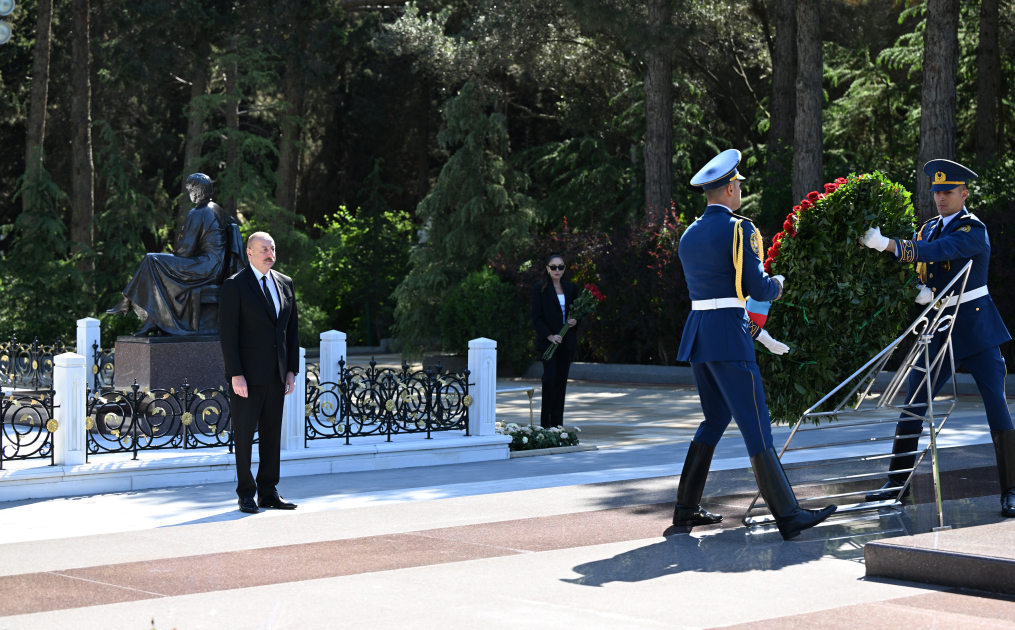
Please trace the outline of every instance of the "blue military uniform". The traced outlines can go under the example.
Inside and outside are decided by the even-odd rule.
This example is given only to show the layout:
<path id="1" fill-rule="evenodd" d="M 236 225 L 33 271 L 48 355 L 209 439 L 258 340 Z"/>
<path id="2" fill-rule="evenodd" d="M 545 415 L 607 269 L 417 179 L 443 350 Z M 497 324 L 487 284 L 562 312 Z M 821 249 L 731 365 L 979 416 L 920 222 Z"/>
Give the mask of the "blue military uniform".
<path id="1" fill-rule="evenodd" d="M 673 520 L 675 525 L 711 524 L 721 521 L 721 516 L 705 512 L 699 504 L 713 451 L 732 419 L 736 421 L 747 447 L 759 486 L 784 538 L 788 539 L 829 517 L 835 510 L 834 505 L 820 511 L 802 510 L 798 505 L 772 445 L 771 424 L 753 343 L 762 329 L 749 318 L 745 309 L 747 297 L 766 302 L 780 297 L 781 284 L 768 276 L 763 267 L 763 243 L 760 233 L 750 221 L 723 205 L 713 204 L 681 236 L 678 251 L 692 303 L 692 311 L 685 326 L 677 359 L 691 363 L 705 419 L 693 438 L 682 470 Z M 708 191 L 744 179 L 737 171 L 741 156 L 738 150 L 728 150 L 711 160 L 690 182 Z"/>
<path id="2" fill-rule="evenodd" d="M 985 224 L 963 206 L 961 211 L 948 217 L 937 216 L 924 223 L 914 234 L 912 239 L 895 239 L 895 259 L 903 263 L 916 263 L 921 280 L 934 294 L 934 299 L 945 298 L 950 305 L 943 305 L 949 312 L 958 309 L 958 317 L 951 337 L 955 360 L 973 376 L 981 395 L 996 448 L 1000 449 L 998 438 L 1011 439 L 1015 448 L 1015 432 L 1004 393 L 1005 364 L 999 345 L 1012 339 L 989 293 L 987 283 L 990 253 L 990 242 Z M 951 190 L 976 177 L 975 173 L 960 164 L 947 160 L 933 160 L 925 165 L 925 172 L 932 177 L 932 191 Z M 907 453 L 917 451 L 919 435 L 923 432 L 923 422 L 903 413 L 898 424 L 893 454 Z M 910 376 L 906 403 L 926 403 L 926 385 L 920 387 L 924 374 L 914 370 Z M 892 476 L 881 492 L 868 495 L 868 500 L 894 499 L 907 474 Z M 949 290 L 948 295 L 941 295 L 945 287 L 970 261 L 972 266 L 962 297 L 957 297 L 961 288 L 961 280 Z M 911 469 L 915 462 L 915 456 L 904 455 L 892 459 L 890 471 Z M 951 376 L 951 363 L 945 359 L 933 391 L 938 393 Z M 936 333 L 929 349 L 931 357 L 936 356 L 947 330 Z M 1006 482 L 1002 471 L 1002 491 L 1015 483 L 1015 463 L 1011 480 Z M 1007 465 L 1002 451 L 997 449 L 999 469 Z M 909 409 L 912 413 L 923 415 L 926 411 L 926 405 Z M 924 366 L 922 357 L 917 365 Z"/>

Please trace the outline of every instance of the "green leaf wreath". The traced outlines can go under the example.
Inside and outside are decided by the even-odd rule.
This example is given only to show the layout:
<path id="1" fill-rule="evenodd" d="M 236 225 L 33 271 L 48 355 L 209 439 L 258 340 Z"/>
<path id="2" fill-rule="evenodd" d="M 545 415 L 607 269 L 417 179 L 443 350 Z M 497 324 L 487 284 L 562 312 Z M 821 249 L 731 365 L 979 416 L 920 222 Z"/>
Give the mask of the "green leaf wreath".
<path id="1" fill-rule="evenodd" d="M 777 357 L 758 345 L 758 361 L 773 422 L 794 423 L 801 414 L 895 339 L 907 322 L 908 307 L 916 296 L 914 266 L 898 264 L 888 254 L 863 247 L 857 242 L 869 227 L 879 226 L 884 236 L 909 238 L 915 229 L 915 215 L 908 191 L 878 172 L 837 179 L 835 183 L 825 184 L 825 193 L 812 192 L 787 216 L 783 231 L 775 236 L 765 264 L 767 272 L 786 276 L 786 291 L 780 300 L 773 302 L 765 327 L 774 338 L 790 346 L 792 352 Z"/>

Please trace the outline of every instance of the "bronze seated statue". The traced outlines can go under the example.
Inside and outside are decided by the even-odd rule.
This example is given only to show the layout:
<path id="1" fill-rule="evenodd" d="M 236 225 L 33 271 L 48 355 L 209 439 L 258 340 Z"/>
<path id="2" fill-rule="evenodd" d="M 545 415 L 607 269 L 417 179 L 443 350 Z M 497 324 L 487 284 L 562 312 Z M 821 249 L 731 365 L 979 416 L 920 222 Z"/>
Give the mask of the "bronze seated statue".
<path id="1" fill-rule="evenodd" d="M 133 310 L 145 324 L 135 335 L 139 337 L 151 334 L 186 335 L 218 335 L 218 297 L 223 280 L 243 269 L 245 261 L 238 224 L 222 207 L 212 201 L 212 182 L 206 175 L 197 172 L 186 179 L 186 188 L 195 207 L 190 210 L 183 228 L 177 238 L 173 254 L 147 253 L 123 294 L 124 298 L 112 309 L 108 310 L 108 314 L 125 314 Z"/>

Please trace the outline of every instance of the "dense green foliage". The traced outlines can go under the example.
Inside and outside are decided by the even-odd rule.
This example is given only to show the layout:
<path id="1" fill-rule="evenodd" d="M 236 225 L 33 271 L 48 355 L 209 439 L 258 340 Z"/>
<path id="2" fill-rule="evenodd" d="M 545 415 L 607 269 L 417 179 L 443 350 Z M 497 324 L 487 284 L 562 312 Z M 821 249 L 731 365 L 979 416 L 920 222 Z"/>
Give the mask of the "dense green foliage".
<path id="1" fill-rule="evenodd" d="M 790 346 L 791 352 L 780 357 L 759 349 L 758 360 L 765 386 L 767 402 L 773 421 L 795 422 L 803 412 L 896 338 L 908 321 L 906 317 L 916 291 L 912 289 L 915 276 L 912 266 L 896 263 L 888 254 L 863 247 L 858 241 L 868 228 L 876 226 L 888 237 L 910 237 L 915 229 L 915 218 L 909 192 L 877 172 L 841 180 L 834 192 L 809 201 L 812 207 L 797 209 L 787 219 L 787 227 L 775 248 L 775 258 L 769 265 L 772 273 L 786 276 L 785 295 L 773 303 L 765 328 L 775 338 Z"/>
<path id="2" fill-rule="evenodd" d="M 531 281 L 548 248 L 571 247 L 574 279 L 596 280 L 607 295 L 630 294 L 645 318 L 624 317 L 620 303 L 609 300 L 585 330 L 582 359 L 673 364 L 687 301 L 672 228 L 645 227 L 645 79 L 647 52 L 664 48 L 673 56 L 673 220 L 688 225 L 705 202 L 686 182 L 717 151 L 733 147 L 744 151 L 745 195 L 743 209 L 770 239 L 791 205 L 789 173 L 765 173 L 775 150 L 767 141 L 773 114 L 773 48 L 779 40 L 774 0 L 674 0 L 672 26 L 650 33 L 645 0 L 421 0 L 410 4 L 280 1 L 92 0 L 92 116 L 96 178 L 93 246 L 79 249 L 69 240 L 72 120 L 70 116 L 73 23 L 69 0 L 55 0 L 44 170 L 33 183 L 23 179 L 37 2 L 24 0 L 9 18 L 15 36 L 0 52 L 0 334 L 69 338 L 75 318 L 94 316 L 113 305 L 144 252 L 167 252 L 175 237 L 181 178 L 200 169 L 215 181 L 217 201 L 240 219 L 244 234 L 268 228 L 280 248 L 279 270 L 295 277 L 306 345 L 324 328 L 346 330 L 358 344 L 398 335 L 411 355 L 448 342 L 437 321 L 445 301 L 464 280 L 494 259 L 515 267 L 497 274 Z M 925 1 L 822 2 L 825 179 L 844 173 L 880 171 L 912 191 L 919 135 Z M 956 160 L 974 164 L 979 1 L 961 2 Z M 990 284 L 1007 322 L 1015 316 L 1002 293 L 1010 285 L 1012 226 L 1008 186 L 991 184 L 974 189 L 971 208 L 985 219 L 995 242 Z M 1003 178 L 1015 169 L 1010 153 L 1015 117 L 1015 9 L 1002 1 L 996 163 L 976 170 Z M 183 167 L 189 117 L 201 115 L 197 163 Z M 285 133 L 295 128 L 296 177 L 281 177 Z M 105 337 L 137 327 L 136 318 L 102 318 Z M 207 87 L 195 97 L 191 87 L 201 75 Z M 528 290 L 521 290 L 516 308 L 527 309 Z M 285 180 L 296 190 L 276 190 Z"/>
<path id="3" fill-rule="evenodd" d="M 503 281 L 488 268 L 471 274 L 460 284 L 450 291 L 439 313 L 438 324 L 442 334 L 443 347 L 447 351 L 462 355 L 467 353 L 469 340 L 481 337 L 496 339 L 498 346 L 498 363 L 510 373 L 522 374 L 534 360 L 532 327 L 526 313 L 517 302 L 514 287 Z"/>

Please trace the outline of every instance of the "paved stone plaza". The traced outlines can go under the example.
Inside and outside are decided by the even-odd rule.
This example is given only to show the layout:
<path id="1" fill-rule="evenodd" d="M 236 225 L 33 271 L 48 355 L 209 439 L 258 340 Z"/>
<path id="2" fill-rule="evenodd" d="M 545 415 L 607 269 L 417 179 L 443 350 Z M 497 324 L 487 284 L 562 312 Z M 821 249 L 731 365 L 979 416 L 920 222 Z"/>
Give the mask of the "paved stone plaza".
<path id="1" fill-rule="evenodd" d="M 0 548 L 0 628 L 192 629 L 203 628 L 703 628 L 732 626 L 749 628 L 1015 628 L 1015 601 L 1007 596 L 865 576 L 864 543 L 928 532 L 936 523 L 928 466 L 920 468 L 906 510 L 839 516 L 787 543 L 773 528 L 745 528 L 739 523 L 756 490 L 743 443 L 733 426 L 718 448 L 706 492 L 705 507 L 725 514 L 724 525 L 679 532 L 670 526 L 672 503 L 683 457 L 701 415 L 694 389 L 572 382 L 566 415 L 596 451 L 424 468 L 284 478 L 279 490 L 301 506 L 294 512 L 238 513 L 232 483 L 0 504 L 0 522 L 5 542 Z M 1006 527 L 999 515 L 993 452 L 978 397 L 964 397 L 940 437 L 945 519 L 960 532 L 972 526 Z M 523 392 L 498 398 L 498 419 L 528 423 L 528 399 Z M 871 446 L 859 445 L 824 457 L 868 452 Z M 776 446 L 782 445 L 788 430 L 776 428 Z M 531 383 L 501 382 L 503 388 Z"/>

